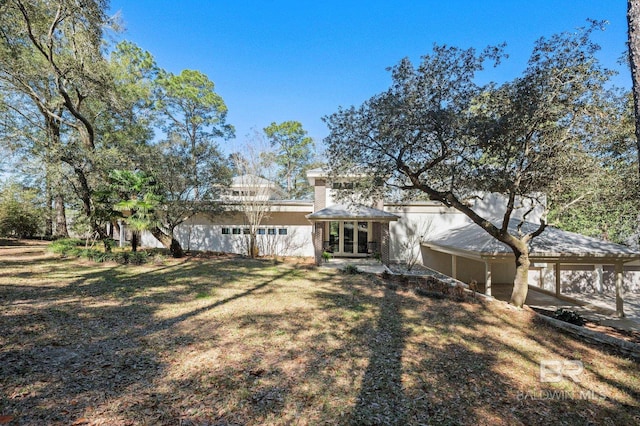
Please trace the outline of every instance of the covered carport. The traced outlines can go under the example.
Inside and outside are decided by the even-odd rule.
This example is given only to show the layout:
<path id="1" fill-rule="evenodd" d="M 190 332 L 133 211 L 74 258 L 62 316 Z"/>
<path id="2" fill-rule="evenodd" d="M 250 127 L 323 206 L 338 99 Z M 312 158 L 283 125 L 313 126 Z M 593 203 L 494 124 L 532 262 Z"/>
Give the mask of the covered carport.
<path id="1" fill-rule="evenodd" d="M 615 292 L 615 305 L 616 313 L 620 318 L 625 315 L 624 310 L 625 264 L 640 259 L 640 253 L 625 246 L 561 230 L 548 226 L 544 232 L 530 242 L 530 257 L 531 265 L 529 277 L 529 286 L 537 290 L 550 293 L 559 298 L 565 297 L 562 291 L 563 284 L 574 276 L 571 272 L 577 270 L 585 270 L 592 271 L 591 276 L 594 288 L 604 291 L 605 268 L 612 269 Z M 422 256 L 424 265 L 465 282 L 475 280 L 483 287 L 486 294 L 490 295 L 493 284 L 511 284 L 515 275 L 515 261 L 514 254 L 508 246 L 496 240 L 476 224 L 468 224 L 431 237 L 422 244 Z M 532 232 L 538 225 L 525 222 L 521 229 L 525 233 Z M 626 286 L 629 291 L 638 291 L 636 282 L 628 282 Z M 512 221 L 509 231 L 516 234 L 518 221 Z"/>

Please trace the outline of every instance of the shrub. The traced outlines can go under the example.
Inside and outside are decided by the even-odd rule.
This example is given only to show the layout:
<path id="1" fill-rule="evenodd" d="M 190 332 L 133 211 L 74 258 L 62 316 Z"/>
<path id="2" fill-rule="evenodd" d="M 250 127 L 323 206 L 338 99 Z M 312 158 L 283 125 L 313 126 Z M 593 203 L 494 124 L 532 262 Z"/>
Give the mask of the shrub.
<path id="1" fill-rule="evenodd" d="M 96 249 L 85 248 L 85 241 L 78 239 L 69 239 L 56 240 L 49 245 L 49 251 L 59 254 L 63 257 L 81 257 L 99 263 L 113 261 L 119 264 L 129 264 L 140 265 L 148 262 L 150 257 L 146 251 L 130 252 L 106 252 Z M 157 252 L 153 257 L 154 263 L 159 263 L 163 261 L 165 256 Z"/>
<path id="2" fill-rule="evenodd" d="M 144 251 L 136 251 L 138 252 L 133 252 L 129 253 L 129 263 L 133 264 L 134 265 L 140 265 L 146 263 L 148 260 L 148 254 Z"/>
<path id="3" fill-rule="evenodd" d="M 52 242 L 49 246 L 49 251 L 54 253 L 59 254 L 66 256 L 70 255 L 71 251 L 77 251 L 79 247 L 83 246 L 84 242 L 79 239 L 67 238 L 65 239 L 60 239 Z"/>
<path id="4" fill-rule="evenodd" d="M 163 265 L 166 260 L 167 256 L 162 254 L 163 253 L 153 253 L 150 257 L 150 261 L 155 265 Z"/>
<path id="5" fill-rule="evenodd" d="M 114 253 L 113 259 L 116 263 L 124 265 L 125 264 L 129 263 L 129 259 L 130 253 L 128 252 L 116 252 L 118 253 Z"/>
<path id="6" fill-rule="evenodd" d="M 356 265 L 348 264 L 341 270 L 345 273 L 351 275 L 357 274 L 360 272 Z"/>
<path id="7" fill-rule="evenodd" d="M 43 216 L 41 208 L 38 207 L 38 195 L 36 191 L 24 188 L 22 185 L 15 183 L 10 183 L 0 186 L 0 236 L 22 238 L 29 238 L 40 234 Z"/>
<path id="8" fill-rule="evenodd" d="M 553 317 L 559 320 L 580 326 L 583 326 L 586 322 L 582 316 L 575 312 L 564 308 L 560 308 L 554 312 Z"/>
<path id="9" fill-rule="evenodd" d="M 111 261 L 113 260 L 113 254 L 108 252 L 103 252 L 96 250 L 95 250 L 92 256 L 91 260 L 95 262 L 100 263 Z"/>

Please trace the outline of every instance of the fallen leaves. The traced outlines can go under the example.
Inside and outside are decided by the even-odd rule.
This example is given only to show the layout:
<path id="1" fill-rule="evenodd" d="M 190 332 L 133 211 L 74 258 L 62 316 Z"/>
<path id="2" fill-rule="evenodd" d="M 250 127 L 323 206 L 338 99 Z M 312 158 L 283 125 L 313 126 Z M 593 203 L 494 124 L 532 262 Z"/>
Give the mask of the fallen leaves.
<path id="1" fill-rule="evenodd" d="M 640 409 L 632 398 L 640 394 L 637 365 L 530 322 L 528 312 L 499 311 L 475 301 L 464 302 L 420 297 L 398 285 L 391 289 L 378 279 L 365 275 L 347 276 L 327 271 L 232 258 L 214 257 L 160 267 L 123 268 L 41 259 L 45 275 L 30 272 L 30 265 L 7 262 L 0 277 L 0 375 L 6 396 L 1 409 L 16 416 L 0 415 L 0 425 L 16 423 L 23 425 L 61 424 L 79 426 L 87 425 L 304 424 L 538 424 L 543 413 L 554 413 L 558 422 L 570 423 L 579 409 L 587 423 L 628 423 L 634 410 Z M 518 391 L 538 390 L 537 360 L 576 355 L 589 362 L 585 385 L 609 396 L 607 404 L 543 400 L 523 403 L 515 398 Z M 206 300 L 195 298 L 195 294 L 211 294 Z M 12 276 L 23 277 L 17 285 Z"/>

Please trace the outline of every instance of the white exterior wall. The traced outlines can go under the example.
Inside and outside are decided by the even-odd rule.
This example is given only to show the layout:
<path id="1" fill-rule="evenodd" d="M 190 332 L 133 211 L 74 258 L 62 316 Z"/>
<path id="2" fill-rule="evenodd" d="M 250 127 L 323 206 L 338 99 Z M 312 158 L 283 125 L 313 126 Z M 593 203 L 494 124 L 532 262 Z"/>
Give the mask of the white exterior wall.
<path id="1" fill-rule="evenodd" d="M 197 215 L 177 227 L 175 231 L 175 236 L 184 250 L 190 250 L 224 252 L 242 254 L 247 254 L 248 235 L 242 233 L 246 226 L 239 215 L 231 213 L 218 218 L 215 222 L 205 215 Z M 260 249 L 260 255 L 297 256 L 312 257 L 314 253 L 312 239 L 312 226 L 304 217 L 305 212 L 282 212 L 274 211 L 268 219 L 259 228 L 265 229 L 265 235 L 257 235 L 257 242 Z M 146 247 L 159 248 L 163 245 L 148 232 L 144 232 L 142 236 L 142 245 Z M 275 229 L 275 235 L 268 235 L 268 229 Z M 222 234 L 224 228 L 230 229 L 230 234 Z M 280 229 L 286 229 L 286 235 L 280 235 Z M 238 229 L 241 234 L 233 234 L 233 229 Z"/>
<path id="2" fill-rule="evenodd" d="M 598 292 L 598 279 L 595 265 L 585 264 L 563 264 L 561 267 L 561 293 L 572 294 L 586 294 Z M 536 286 L 549 291 L 555 291 L 555 276 L 554 263 L 548 263 L 546 268 L 531 268 L 529 275 L 529 284 Z M 640 292 L 640 267 L 631 265 L 624 266 L 623 285 L 623 291 L 628 292 L 636 293 Z M 615 277 L 613 265 L 603 265 L 603 280 L 602 293 L 615 293 Z"/>
<path id="3" fill-rule="evenodd" d="M 482 217 L 489 219 L 502 219 L 506 210 L 507 198 L 501 194 L 493 193 L 485 193 L 483 194 L 478 194 L 478 198 L 474 198 L 473 203 L 473 209 Z M 515 204 L 516 207 L 512 213 L 510 218 L 517 219 L 521 219 L 524 214 L 530 209 L 532 204 L 530 200 L 521 200 L 517 198 Z M 545 211 L 545 206 L 539 204 L 526 216 L 526 221 L 534 223 L 538 223 L 543 216 Z M 546 198 L 541 196 L 541 202 L 546 203 Z"/>
<path id="4" fill-rule="evenodd" d="M 433 202 L 423 202 L 403 205 L 393 204 L 385 206 L 384 210 L 400 216 L 400 220 L 390 222 L 390 261 L 402 263 L 409 256 L 418 256 L 419 264 L 423 264 L 423 258 L 420 252 L 420 242 L 428 240 L 430 235 L 436 235 L 448 229 L 469 223 L 467 217 L 463 214 L 454 209 L 446 208 L 442 204 Z"/>

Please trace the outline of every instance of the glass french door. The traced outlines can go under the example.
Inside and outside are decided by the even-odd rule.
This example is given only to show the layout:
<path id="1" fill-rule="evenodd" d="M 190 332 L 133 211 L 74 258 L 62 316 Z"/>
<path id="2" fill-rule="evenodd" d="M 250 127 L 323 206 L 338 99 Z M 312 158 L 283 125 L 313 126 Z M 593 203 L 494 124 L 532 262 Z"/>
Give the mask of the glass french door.
<path id="1" fill-rule="evenodd" d="M 343 247 L 342 251 L 346 254 L 352 254 L 354 251 L 355 234 L 354 231 L 354 222 L 343 222 Z"/>
<path id="2" fill-rule="evenodd" d="M 357 254 L 367 254 L 368 252 L 369 226 L 369 222 L 357 222 Z"/>
<path id="3" fill-rule="evenodd" d="M 355 255 L 366 255 L 368 252 L 368 246 L 371 222 L 339 221 L 329 222 L 329 245 L 335 254 L 344 256 Z"/>

